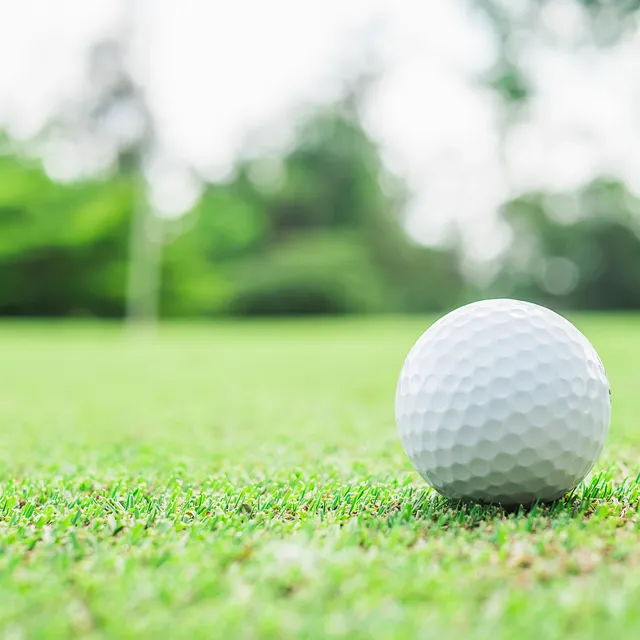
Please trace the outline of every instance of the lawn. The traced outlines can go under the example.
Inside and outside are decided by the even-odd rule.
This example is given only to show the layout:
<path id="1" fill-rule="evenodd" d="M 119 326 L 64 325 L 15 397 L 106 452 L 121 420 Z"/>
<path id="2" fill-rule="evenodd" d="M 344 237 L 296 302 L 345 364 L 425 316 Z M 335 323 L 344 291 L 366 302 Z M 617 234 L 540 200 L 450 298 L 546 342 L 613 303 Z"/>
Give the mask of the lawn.
<path id="1" fill-rule="evenodd" d="M 396 379 L 408 349 L 430 321 L 424 318 L 319 322 L 315 320 L 163 327 L 155 340 L 135 340 L 116 325 L 0 324 L 0 553 L 0 630 L 5 638 L 53 637 L 364 638 L 582 639 L 640 637 L 640 526 L 638 519 L 640 436 L 637 364 L 640 360 L 640 317 L 575 316 L 574 320 L 596 346 L 608 370 L 613 390 L 613 423 L 603 458 L 572 499 L 524 513 L 451 505 L 431 492 L 412 469 L 400 445 L 392 416 Z"/>

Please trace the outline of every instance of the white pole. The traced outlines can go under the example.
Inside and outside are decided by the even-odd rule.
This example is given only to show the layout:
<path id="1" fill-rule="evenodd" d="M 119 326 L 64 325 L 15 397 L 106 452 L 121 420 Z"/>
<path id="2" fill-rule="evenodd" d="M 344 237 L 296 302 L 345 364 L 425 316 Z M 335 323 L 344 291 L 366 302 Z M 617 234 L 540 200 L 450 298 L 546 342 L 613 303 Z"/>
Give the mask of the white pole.
<path id="1" fill-rule="evenodd" d="M 136 329 L 148 333 L 156 327 L 158 320 L 162 262 L 163 230 L 163 222 L 155 213 L 148 202 L 146 181 L 140 166 L 130 233 L 127 302 L 127 320 L 129 325 Z"/>

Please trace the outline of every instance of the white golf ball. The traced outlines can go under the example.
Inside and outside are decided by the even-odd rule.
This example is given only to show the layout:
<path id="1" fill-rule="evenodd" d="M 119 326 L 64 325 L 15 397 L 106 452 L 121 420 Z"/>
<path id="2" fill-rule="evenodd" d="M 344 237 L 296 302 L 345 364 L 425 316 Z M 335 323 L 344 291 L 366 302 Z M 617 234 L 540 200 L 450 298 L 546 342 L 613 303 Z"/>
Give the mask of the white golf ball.
<path id="1" fill-rule="evenodd" d="M 539 305 L 508 299 L 479 301 L 462 307 L 437 320 L 419 339 L 406 358 L 398 382 L 395 406 L 396 420 L 403 447 L 416 470 L 440 495 L 457 500 L 515 505 L 558 499 L 573 489 L 592 468 L 603 447 L 610 424 L 611 404 L 609 383 L 602 362 L 586 337 L 565 318 Z"/>

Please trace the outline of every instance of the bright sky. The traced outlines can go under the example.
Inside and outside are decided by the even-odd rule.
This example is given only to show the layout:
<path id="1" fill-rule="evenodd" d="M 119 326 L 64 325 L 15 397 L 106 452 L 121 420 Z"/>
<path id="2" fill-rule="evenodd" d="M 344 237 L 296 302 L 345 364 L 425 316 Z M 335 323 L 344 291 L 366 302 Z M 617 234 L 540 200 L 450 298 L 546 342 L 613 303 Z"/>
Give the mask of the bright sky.
<path id="1" fill-rule="evenodd" d="M 138 0 L 0 0 L 0 121 L 16 135 L 29 138 L 68 96 L 78 95 L 87 46 L 117 26 L 123 7 L 136 7 L 137 42 L 134 67 L 144 84 L 159 125 L 167 155 L 190 164 L 206 175 L 222 176 L 250 140 L 269 132 L 265 144 L 285 143 L 296 105 L 329 100 L 337 93 L 339 69 L 362 56 L 361 45 L 368 38 L 375 43 L 385 67 L 384 77 L 372 95 L 365 114 L 368 131 L 380 143 L 387 165 L 405 178 L 415 193 L 408 228 L 417 238 L 430 243 L 443 235 L 450 220 L 464 220 L 470 249 L 478 253 L 497 249 L 504 239 L 491 222 L 507 191 L 498 156 L 497 106 L 494 97 L 477 86 L 472 76 L 489 66 L 496 53 L 492 32 L 466 0 L 333 0 L 313 4 L 299 0 Z M 511 184 L 518 188 L 572 188 L 603 171 L 618 174 L 640 193 L 640 36 L 608 51 L 573 54 L 550 48 L 531 48 L 525 57 L 537 90 L 526 122 L 516 131 L 506 151 Z M 571 0 L 557 0 L 544 17 L 549 27 L 566 36 L 580 31 L 581 14 Z"/>

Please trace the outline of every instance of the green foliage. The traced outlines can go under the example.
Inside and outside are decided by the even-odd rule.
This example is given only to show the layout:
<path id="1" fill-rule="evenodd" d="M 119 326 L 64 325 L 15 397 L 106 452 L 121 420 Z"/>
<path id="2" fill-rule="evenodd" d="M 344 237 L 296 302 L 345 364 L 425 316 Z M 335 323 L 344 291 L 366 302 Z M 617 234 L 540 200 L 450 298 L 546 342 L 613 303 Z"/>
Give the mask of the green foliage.
<path id="1" fill-rule="evenodd" d="M 604 47 L 614 45 L 627 35 L 637 30 L 637 15 L 640 8 L 640 0 L 577 0 L 586 9 L 590 24 L 591 37 L 596 45 Z"/>
<path id="2" fill-rule="evenodd" d="M 494 91 L 506 104 L 513 106 L 525 103 L 530 96 L 531 92 L 528 82 L 521 70 L 509 60 L 502 59 L 484 76 L 484 84 Z"/>
<path id="3" fill-rule="evenodd" d="M 450 249 L 431 249 L 414 246 L 402 231 L 400 213 L 405 196 L 400 183 L 385 172 L 374 144 L 344 107 L 337 107 L 316 113 L 302 124 L 295 146 L 280 159 L 261 158 L 239 164 L 235 178 L 229 184 L 209 185 L 197 209 L 189 215 L 182 234 L 168 250 L 164 310 L 171 315 L 189 304 L 177 305 L 182 294 L 190 295 L 193 307 L 208 313 L 259 314 L 357 313 L 377 311 L 423 311 L 451 306 L 461 299 L 463 287 L 455 252 Z M 218 291 L 204 285 L 215 271 Z M 188 280 L 199 284 L 181 289 Z"/>
<path id="4" fill-rule="evenodd" d="M 504 206 L 503 215 L 512 232 L 513 239 L 504 259 L 502 273 L 499 279 L 501 291 L 514 296 L 537 300 L 557 306 L 584 308 L 638 308 L 640 304 L 640 223 L 637 217 L 640 212 L 640 201 L 618 182 L 601 180 L 594 182 L 576 193 L 554 195 L 535 193 L 523 196 Z"/>
<path id="5" fill-rule="evenodd" d="M 21 314 L 66 315 L 76 313 L 115 315 L 122 314 L 126 255 L 126 237 L 132 204 L 133 191 L 130 182 L 119 179 L 68 184 L 56 183 L 47 176 L 39 165 L 29 163 L 14 156 L 5 155 L 0 158 L 0 313 Z"/>
<path id="6" fill-rule="evenodd" d="M 180 220 L 162 223 L 166 244 L 162 264 L 161 311 L 168 316 L 238 314 L 358 313 L 373 311 L 418 311 L 450 306 L 460 299 L 462 288 L 455 252 L 449 249 L 430 249 L 413 246 L 402 230 L 400 213 L 405 196 L 401 183 L 385 172 L 375 145 L 343 104 L 313 114 L 302 124 L 294 145 L 281 159 L 260 158 L 240 163 L 231 182 L 207 185 L 199 203 Z M 61 185 L 50 179 L 38 164 L 31 164 L 8 154 L 0 158 L 0 314 L 61 315 L 77 314 L 121 315 L 124 308 L 127 254 L 134 197 L 134 177 L 123 171 L 108 179 Z"/>
<path id="7" fill-rule="evenodd" d="M 0 454 L 0 633 L 8 637 L 329 638 L 463 638 L 471 640 L 596 640 L 603 637 L 632 639 L 639 636 L 640 487 L 639 402 L 635 372 L 640 350 L 636 337 L 638 317 L 571 317 L 599 350 L 611 379 L 615 407 L 610 437 L 598 466 L 571 498 L 523 512 L 458 505 L 438 498 L 415 473 L 401 447 L 393 422 L 393 392 L 403 356 L 433 318 L 402 318 L 218 323 L 214 326 L 161 326 L 157 341 L 134 342 L 116 326 L 55 324 L 0 325 L 0 421 L 4 431 Z"/>
<path id="8" fill-rule="evenodd" d="M 292 237 L 265 251 L 240 262 L 232 267 L 231 278 L 236 287 L 230 306 L 230 311 L 235 314 L 299 314 L 375 312 L 388 309 L 390 301 L 385 298 L 384 273 L 379 273 L 376 265 L 372 262 L 368 248 L 353 234 L 320 233 L 316 232 Z"/>

